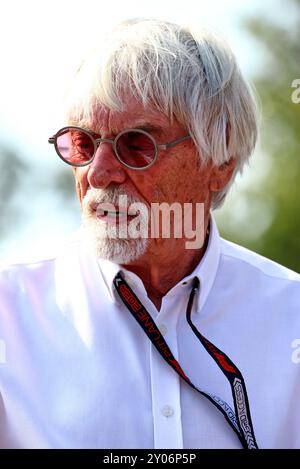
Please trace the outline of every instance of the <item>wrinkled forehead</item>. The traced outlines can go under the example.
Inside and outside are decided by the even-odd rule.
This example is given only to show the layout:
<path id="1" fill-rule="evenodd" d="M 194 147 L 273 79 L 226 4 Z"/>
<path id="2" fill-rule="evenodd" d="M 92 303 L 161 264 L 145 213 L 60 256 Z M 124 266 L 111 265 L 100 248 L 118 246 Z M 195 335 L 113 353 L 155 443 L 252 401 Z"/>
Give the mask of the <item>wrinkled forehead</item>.
<path id="1" fill-rule="evenodd" d="M 68 125 L 77 125 L 94 131 L 99 134 L 117 134 L 125 129 L 134 128 L 138 128 L 152 132 L 164 132 L 174 128 L 175 132 L 178 130 L 179 125 L 174 118 L 171 118 L 162 112 L 153 105 L 144 105 L 129 91 L 122 92 L 121 109 L 115 109 L 100 101 L 96 97 L 90 101 L 89 109 L 85 109 L 84 106 L 80 107 L 80 103 L 70 111 L 67 120 Z"/>

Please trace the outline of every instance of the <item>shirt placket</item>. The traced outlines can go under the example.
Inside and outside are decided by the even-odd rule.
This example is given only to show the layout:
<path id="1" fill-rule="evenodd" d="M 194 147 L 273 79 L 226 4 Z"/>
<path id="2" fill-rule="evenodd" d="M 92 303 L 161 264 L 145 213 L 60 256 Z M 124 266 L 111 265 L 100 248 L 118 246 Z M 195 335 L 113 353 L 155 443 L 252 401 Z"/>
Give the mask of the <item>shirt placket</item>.
<path id="1" fill-rule="evenodd" d="M 154 344 L 150 343 L 150 365 L 152 396 L 153 426 L 154 424 L 154 448 L 159 449 L 183 449 L 183 443 L 180 398 L 180 378 L 174 371 L 165 361 L 153 345 Z M 177 331 L 176 331 L 178 303 L 176 308 L 176 302 L 172 301 L 165 297 L 162 306 L 161 310 L 156 317 L 155 321 L 176 360 L 178 357 Z"/>

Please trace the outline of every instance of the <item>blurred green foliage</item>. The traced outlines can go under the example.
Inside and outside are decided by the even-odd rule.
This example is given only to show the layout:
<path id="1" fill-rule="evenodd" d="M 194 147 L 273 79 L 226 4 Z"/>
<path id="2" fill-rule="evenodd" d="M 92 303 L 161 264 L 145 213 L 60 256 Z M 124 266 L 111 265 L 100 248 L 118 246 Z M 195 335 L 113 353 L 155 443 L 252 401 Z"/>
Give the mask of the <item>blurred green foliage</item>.
<path id="1" fill-rule="evenodd" d="M 285 12 L 290 6 L 291 10 L 291 24 L 289 28 L 278 25 L 265 18 L 250 18 L 245 23 L 246 29 L 263 50 L 265 59 L 258 69 L 254 84 L 259 96 L 262 118 L 260 125 L 262 153 L 262 159 L 266 155 L 268 161 L 269 169 L 263 180 L 253 184 L 245 190 L 243 195 L 247 201 L 244 207 L 248 214 L 243 229 L 226 223 L 226 217 L 222 218 L 222 235 L 286 266 L 296 271 L 300 272 L 300 218 L 299 214 L 300 190 L 300 104 L 292 102 L 292 94 L 295 90 L 292 86 L 292 82 L 296 79 L 300 79 L 300 0 L 285 1 Z M 249 231 L 253 232 L 257 223 L 257 236 L 248 237 L 247 222 Z M 265 224 L 265 229 L 259 229 L 259 223 Z M 227 218 L 231 210 L 226 210 Z"/>

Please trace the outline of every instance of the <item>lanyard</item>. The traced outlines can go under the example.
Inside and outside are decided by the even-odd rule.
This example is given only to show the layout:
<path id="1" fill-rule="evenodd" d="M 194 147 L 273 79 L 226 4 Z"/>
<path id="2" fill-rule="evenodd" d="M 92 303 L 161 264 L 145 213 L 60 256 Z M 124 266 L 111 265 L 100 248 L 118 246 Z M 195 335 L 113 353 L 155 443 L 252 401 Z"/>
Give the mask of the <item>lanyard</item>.
<path id="1" fill-rule="evenodd" d="M 233 430 L 237 435 L 244 449 L 258 449 L 255 437 L 251 418 L 248 398 L 245 383 L 241 373 L 228 356 L 214 345 L 199 332 L 191 320 L 191 314 L 194 298 L 196 293 L 199 288 L 199 280 L 196 276 L 193 281 L 193 286 L 189 298 L 186 313 L 187 321 L 191 328 L 206 350 L 214 360 L 226 377 L 230 384 L 234 403 L 235 413 L 228 404 L 217 396 L 199 389 L 188 378 L 175 358 L 149 313 L 131 289 L 119 272 L 114 279 L 114 285 L 122 301 L 144 331 L 162 357 L 184 381 L 215 405 L 225 418 Z"/>

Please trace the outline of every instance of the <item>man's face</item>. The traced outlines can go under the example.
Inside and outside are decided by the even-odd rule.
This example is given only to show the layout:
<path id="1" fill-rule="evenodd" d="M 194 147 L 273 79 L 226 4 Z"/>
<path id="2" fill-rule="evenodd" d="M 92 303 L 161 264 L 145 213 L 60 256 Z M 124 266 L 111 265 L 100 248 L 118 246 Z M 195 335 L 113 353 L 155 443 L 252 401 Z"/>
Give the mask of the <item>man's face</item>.
<path id="1" fill-rule="evenodd" d="M 129 169 L 123 166 L 116 158 L 111 144 L 107 142 L 101 143 L 91 164 L 87 166 L 74 168 L 77 192 L 82 209 L 83 233 L 96 252 L 97 256 L 105 258 L 121 263 L 128 263 L 149 253 L 158 255 L 165 249 L 181 249 L 183 240 L 179 239 L 128 239 L 119 239 L 117 232 L 123 222 L 120 212 L 124 211 L 124 207 L 118 207 L 119 195 L 126 195 L 128 204 L 141 201 L 149 210 L 151 203 L 165 202 L 169 204 L 176 202 L 180 204 L 201 202 L 205 204 L 205 214 L 208 216 L 211 199 L 210 185 L 213 179 L 212 166 L 201 167 L 199 157 L 193 141 L 189 139 L 169 149 L 159 151 L 156 162 L 150 168 L 140 171 Z M 139 128 L 146 130 L 153 136 L 158 144 L 166 143 L 187 135 L 188 131 L 175 121 L 171 124 L 167 117 L 158 111 L 151 109 L 146 109 L 130 95 L 124 102 L 125 111 L 121 113 L 99 106 L 91 122 L 83 122 L 71 121 L 70 124 L 81 125 L 105 138 L 113 138 L 124 129 Z M 114 204 L 115 212 L 96 209 L 98 204 Z M 127 223 L 131 223 L 136 214 L 129 211 Z M 141 215 L 140 222 L 147 224 L 147 219 Z"/>

